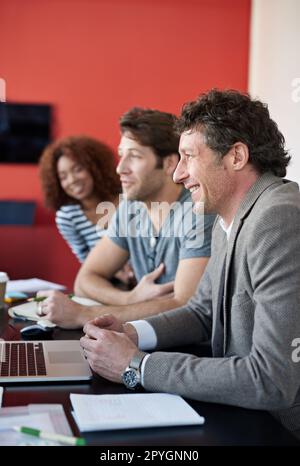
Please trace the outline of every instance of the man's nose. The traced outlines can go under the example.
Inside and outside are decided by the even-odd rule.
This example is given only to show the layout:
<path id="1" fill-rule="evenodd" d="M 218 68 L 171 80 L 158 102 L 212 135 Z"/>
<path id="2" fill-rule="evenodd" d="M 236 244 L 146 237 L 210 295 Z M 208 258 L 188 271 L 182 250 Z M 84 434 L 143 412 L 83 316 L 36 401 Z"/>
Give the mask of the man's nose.
<path id="1" fill-rule="evenodd" d="M 183 183 L 184 181 L 188 176 L 187 170 L 186 167 L 186 163 L 181 158 L 178 163 L 176 168 L 173 174 L 173 181 L 176 183 Z"/>
<path id="2" fill-rule="evenodd" d="M 123 173 L 129 172 L 128 162 L 127 164 L 125 157 L 122 157 L 119 161 L 119 162 L 116 169 L 117 174 L 120 175 Z"/>

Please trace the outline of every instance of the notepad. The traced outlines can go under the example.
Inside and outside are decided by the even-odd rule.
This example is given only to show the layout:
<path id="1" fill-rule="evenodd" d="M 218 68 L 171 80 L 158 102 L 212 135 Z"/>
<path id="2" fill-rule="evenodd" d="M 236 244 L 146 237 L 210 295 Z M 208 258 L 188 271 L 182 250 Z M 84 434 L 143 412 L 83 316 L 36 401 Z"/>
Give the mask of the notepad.
<path id="1" fill-rule="evenodd" d="M 109 395 L 91 395 L 71 394 L 70 397 L 74 410 L 74 417 L 81 432 L 120 429 L 173 426 L 196 425 L 202 425 L 206 420 L 201 416 L 180 396 L 162 393 L 149 394 L 151 393 L 141 394 L 133 393 L 135 394 Z"/>

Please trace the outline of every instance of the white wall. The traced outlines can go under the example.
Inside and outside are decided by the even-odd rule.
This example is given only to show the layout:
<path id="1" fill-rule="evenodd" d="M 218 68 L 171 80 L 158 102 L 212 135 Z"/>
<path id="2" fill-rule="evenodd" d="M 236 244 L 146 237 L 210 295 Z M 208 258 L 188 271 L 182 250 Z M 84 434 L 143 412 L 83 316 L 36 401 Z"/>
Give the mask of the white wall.
<path id="1" fill-rule="evenodd" d="M 286 146 L 290 151 L 292 158 L 288 170 L 288 178 L 300 182 L 300 0 L 252 0 L 251 36 L 250 43 L 249 84 L 249 91 L 252 96 L 259 98 L 268 104 L 271 116 L 277 123 L 286 140 Z"/>

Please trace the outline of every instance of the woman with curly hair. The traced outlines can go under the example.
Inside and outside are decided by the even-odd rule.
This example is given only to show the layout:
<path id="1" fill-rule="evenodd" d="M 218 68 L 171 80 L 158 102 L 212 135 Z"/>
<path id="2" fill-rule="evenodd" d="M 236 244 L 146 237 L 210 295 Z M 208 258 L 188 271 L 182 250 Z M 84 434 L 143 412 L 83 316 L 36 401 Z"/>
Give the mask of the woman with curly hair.
<path id="1" fill-rule="evenodd" d="M 99 219 L 96 213 L 96 207 L 101 202 L 108 201 L 118 205 L 119 195 L 121 191 L 119 178 L 116 173 L 113 152 L 108 146 L 101 142 L 86 136 L 73 136 L 56 141 L 45 148 L 39 161 L 41 182 L 44 193 L 46 206 L 56 211 L 56 222 L 58 229 L 80 262 L 84 261 L 89 252 L 96 243 L 105 233 L 105 228 L 99 229 L 96 225 Z"/>

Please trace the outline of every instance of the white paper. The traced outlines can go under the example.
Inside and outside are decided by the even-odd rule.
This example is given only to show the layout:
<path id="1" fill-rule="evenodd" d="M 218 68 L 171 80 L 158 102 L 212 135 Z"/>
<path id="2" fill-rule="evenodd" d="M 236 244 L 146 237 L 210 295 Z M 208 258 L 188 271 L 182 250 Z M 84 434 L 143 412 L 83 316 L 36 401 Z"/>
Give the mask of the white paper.
<path id="1" fill-rule="evenodd" d="M 89 298 L 74 296 L 71 299 L 77 303 L 86 306 L 100 305 L 102 304 L 98 302 Z"/>
<path id="2" fill-rule="evenodd" d="M 0 387 L 0 409 L 2 405 L 3 389 L 4 391 L 3 387 Z"/>
<path id="3" fill-rule="evenodd" d="M 40 445 L 40 439 L 35 437 L 20 433 L 13 430 L 13 426 L 24 426 L 42 430 L 46 432 L 53 433 L 55 432 L 50 417 L 48 413 L 43 413 L 33 414 L 29 416 L 28 415 L 12 416 L 1 416 L 1 410 L 0 412 L 0 445 Z M 53 445 L 58 444 L 53 442 L 46 442 L 45 443 L 43 439 L 42 444 Z"/>
<path id="4" fill-rule="evenodd" d="M 28 415 L 5 416 L 1 415 L 1 410 L 0 412 L 0 429 L 1 431 L 5 429 L 11 428 L 15 426 L 22 426 L 31 427 L 37 429 L 42 430 L 46 432 L 53 433 L 55 432 L 49 415 L 48 413 L 40 413 Z"/>
<path id="5" fill-rule="evenodd" d="M 49 413 L 54 430 L 56 433 L 68 436 L 73 436 L 72 432 L 65 414 L 63 406 L 60 404 L 29 404 L 27 408 L 30 415 L 47 411 Z"/>
<path id="6" fill-rule="evenodd" d="M 64 290 L 67 288 L 63 285 L 54 283 L 36 278 L 20 280 L 12 280 L 8 281 L 6 291 L 9 292 L 24 292 L 33 293 L 38 291 L 51 289 L 56 290 Z"/>
<path id="7" fill-rule="evenodd" d="M 74 410 L 75 418 L 81 432 L 88 431 L 120 429 L 146 427 L 180 426 L 181 425 L 199 425 L 203 424 L 205 420 L 178 395 L 174 395 L 161 393 L 150 394 L 145 394 L 103 395 L 89 395 L 71 394 L 70 397 Z"/>
<path id="8" fill-rule="evenodd" d="M 12 446 L 25 445 L 40 445 L 38 446 L 60 445 L 60 443 L 48 440 L 41 439 L 12 430 L 12 427 L 17 426 L 23 426 L 35 428 L 51 433 L 56 433 L 66 435 L 73 435 L 63 409 L 63 406 L 58 404 L 30 404 L 32 405 L 17 407 L 9 407 L 0 409 L 0 445 Z"/>

